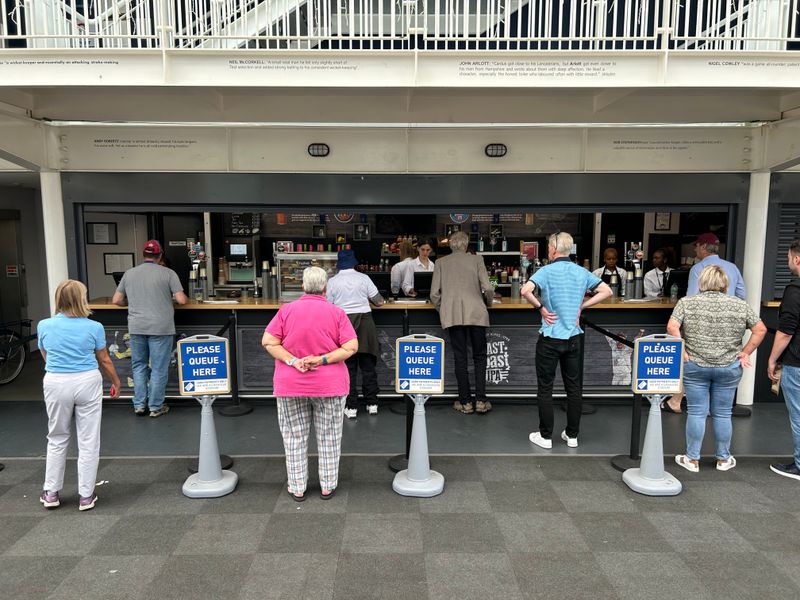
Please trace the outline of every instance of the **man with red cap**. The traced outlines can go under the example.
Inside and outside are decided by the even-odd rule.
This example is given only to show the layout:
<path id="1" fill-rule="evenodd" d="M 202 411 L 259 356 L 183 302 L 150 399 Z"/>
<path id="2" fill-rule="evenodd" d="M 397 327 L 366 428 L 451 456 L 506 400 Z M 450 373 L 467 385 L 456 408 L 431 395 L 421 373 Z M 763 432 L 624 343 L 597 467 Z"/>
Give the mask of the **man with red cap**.
<path id="1" fill-rule="evenodd" d="M 125 272 L 112 299 L 113 303 L 120 306 L 128 305 L 128 328 L 130 336 L 132 370 L 134 385 L 133 405 L 136 416 L 144 416 L 149 406 L 149 417 L 158 417 L 167 413 L 170 407 L 163 403 L 175 333 L 173 297 L 178 304 L 184 304 L 188 301 L 177 274 L 172 270 L 157 263 L 163 253 L 158 241 L 150 240 L 145 243 L 143 250 L 143 263 Z"/>
<path id="2" fill-rule="evenodd" d="M 687 295 L 689 296 L 698 294 L 698 282 L 700 274 L 704 268 L 710 265 L 720 266 L 725 272 L 729 279 L 728 295 L 732 295 L 745 300 L 745 287 L 741 273 L 736 265 L 719 257 L 718 253 L 720 241 L 714 233 L 703 233 L 693 243 L 696 256 L 699 260 L 691 269 L 689 275 Z"/>

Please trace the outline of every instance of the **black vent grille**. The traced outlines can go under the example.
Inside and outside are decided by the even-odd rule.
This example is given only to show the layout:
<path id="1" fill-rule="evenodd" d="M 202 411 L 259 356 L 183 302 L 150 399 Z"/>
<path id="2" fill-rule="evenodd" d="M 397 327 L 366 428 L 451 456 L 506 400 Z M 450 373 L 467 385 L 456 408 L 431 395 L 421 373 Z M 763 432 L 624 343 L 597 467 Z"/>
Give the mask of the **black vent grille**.
<path id="1" fill-rule="evenodd" d="M 786 257 L 789 247 L 793 241 L 800 238 L 800 205 L 784 205 L 781 209 L 780 220 L 778 230 L 778 241 L 777 254 L 775 268 L 774 298 L 782 298 L 784 289 L 789 284 L 793 277 L 788 269 L 787 264 Z"/>

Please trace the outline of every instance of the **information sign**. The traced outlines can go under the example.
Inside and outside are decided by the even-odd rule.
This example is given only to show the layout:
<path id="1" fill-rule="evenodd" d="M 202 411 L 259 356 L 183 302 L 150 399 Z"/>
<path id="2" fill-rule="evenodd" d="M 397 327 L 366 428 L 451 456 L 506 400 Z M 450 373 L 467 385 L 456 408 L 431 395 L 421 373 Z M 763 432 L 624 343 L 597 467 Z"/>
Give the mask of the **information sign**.
<path id="1" fill-rule="evenodd" d="M 683 350 L 683 342 L 680 338 L 676 338 L 666 335 L 659 334 L 639 338 L 635 341 L 632 386 L 634 394 L 650 395 L 673 394 L 681 391 L 683 364 L 682 356 Z"/>
<path id="2" fill-rule="evenodd" d="M 406 394 L 441 394 L 444 390 L 443 370 L 444 360 L 444 339 L 424 334 L 401 337 L 396 340 L 396 392 Z"/>
<path id="3" fill-rule="evenodd" d="M 208 335 L 198 335 L 178 340 L 179 382 L 180 395 L 187 396 L 227 394 L 230 390 L 228 341 L 226 338 Z"/>

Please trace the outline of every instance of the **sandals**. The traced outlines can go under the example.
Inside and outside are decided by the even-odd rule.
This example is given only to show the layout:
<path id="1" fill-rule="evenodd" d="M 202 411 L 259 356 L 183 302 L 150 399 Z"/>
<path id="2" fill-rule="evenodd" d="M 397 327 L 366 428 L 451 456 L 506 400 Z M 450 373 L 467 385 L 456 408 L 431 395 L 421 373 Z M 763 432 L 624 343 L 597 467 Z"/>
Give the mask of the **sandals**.
<path id="1" fill-rule="evenodd" d="M 669 405 L 667 401 L 668 400 L 664 400 L 660 403 L 660 407 L 661 411 L 666 413 L 673 414 L 682 414 L 683 412 L 682 408 L 677 411 L 673 410 Z"/>
<path id="2" fill-rule="evenodd" d="M 323 500 L 327 500 L 331 499 L 334 495 L 336 491 L 336 487 L 335 489 L 330 490 L 328 494 L 324 494 L 321 489 L 320 492 L 320 498 Z"/>
<path id="3" fill-rule="evenodd" d="M 691 472 L 695 473 L 699 472 L 699 461 L 695 461 L 690 459 L 685 455 L 676 455 L 675 458 L 675 462 L 687 470 Z"/>
<path id="4" fill-rule="evenodd" d="M 292 492 L 291 490 L 287 489 L 287 492 L 290 497 L 296 502 L 302 502 L 306 500 L 306 496 L 305 494 L 299 495 L 299 496 Z"/>

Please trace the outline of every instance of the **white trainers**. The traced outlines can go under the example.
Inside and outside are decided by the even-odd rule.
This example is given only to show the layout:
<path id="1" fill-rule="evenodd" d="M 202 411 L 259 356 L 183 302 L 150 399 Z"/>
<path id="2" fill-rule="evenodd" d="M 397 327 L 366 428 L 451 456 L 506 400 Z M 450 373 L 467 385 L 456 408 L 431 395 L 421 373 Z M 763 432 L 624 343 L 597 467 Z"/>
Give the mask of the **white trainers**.
<path id="1" fill-rule="evenodd" d="M 376 404 L 371 404 L 367 405 L 367 411 L 369 415 L 377 415 L 378 411 L 378 405 Z"/>
<path id="2" fill-rule="evenodd" d="M 561 439 L 566 442 L 568 447 L 573 448 L 578 448 L 578 441 L 577 437 L 571 438 L 567 435 L 565 429 L 561 434 Z"/>
<path id="3" fill-rule="evenodd" d="M 529 434 L 529 441 L 542 448 L 547 449 L 552 449 L 552 440 L 544 438 L 539 431 Z"/>
<path id="4" fill-rule="evenodd" d="M 355 408 L 345 408 L 344 411 L 344 415 L 349 419 L 356 419 L 357 417 L 357 409 Z"/>
<path id="5" fill-rule="evenodd" d="M 728 459 L 722 460 L 718 459 L 716 462 L 716 469 L 722 471 L 726 471 L 730 470 L 735 467 L 737 463 L 735 458 L 732 455 L 728 457 Z"/>

